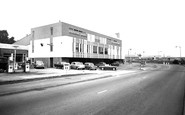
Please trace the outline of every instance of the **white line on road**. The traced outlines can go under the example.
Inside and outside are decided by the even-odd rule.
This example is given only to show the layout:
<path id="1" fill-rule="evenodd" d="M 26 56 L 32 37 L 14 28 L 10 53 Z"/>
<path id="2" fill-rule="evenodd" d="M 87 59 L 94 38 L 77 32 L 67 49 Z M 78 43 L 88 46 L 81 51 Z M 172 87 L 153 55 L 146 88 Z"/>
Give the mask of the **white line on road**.
<path id="1" fill-rule="evenodd" d="M 99 92 L 97 93 L 99 94 L 107 92 L 107 90 L 104 90 Z"/>

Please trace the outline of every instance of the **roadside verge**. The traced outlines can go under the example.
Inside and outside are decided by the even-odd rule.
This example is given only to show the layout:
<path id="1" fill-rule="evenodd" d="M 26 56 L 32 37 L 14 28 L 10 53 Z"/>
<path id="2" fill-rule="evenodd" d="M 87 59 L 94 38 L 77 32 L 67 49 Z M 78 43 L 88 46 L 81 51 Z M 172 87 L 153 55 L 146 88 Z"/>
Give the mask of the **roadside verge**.
<path id="1" fill-rule="evenodd" d="M 44 90 L 48 88 L 56 87 L 66 85 L 78 83 L 89 81 L 97 80 L 98 79 L 102 79 L 110 77 L 115 77 L 119 75 L 124 75 L 134 73 L 140 72 L 138 71 L 120 71 L 118 72 L 111 72 L 96 74 L 87 74 L 71 76 L 68 75 L 68 77 L 55 76 L 56 79 L 52 79 L 53 77 L 46 78 L 39 81 L 37 80 L 30 82 L 25 82 L 25 81 L 21 83 L 21 82 L 17 84 L 17 83 L 14 84 L 0 85 L 0 96 L 4 96 L 9 95 L 21 93 L 32 91 L 37 91 Z M 49 79 L 51 80 L 46 80 Z"/>

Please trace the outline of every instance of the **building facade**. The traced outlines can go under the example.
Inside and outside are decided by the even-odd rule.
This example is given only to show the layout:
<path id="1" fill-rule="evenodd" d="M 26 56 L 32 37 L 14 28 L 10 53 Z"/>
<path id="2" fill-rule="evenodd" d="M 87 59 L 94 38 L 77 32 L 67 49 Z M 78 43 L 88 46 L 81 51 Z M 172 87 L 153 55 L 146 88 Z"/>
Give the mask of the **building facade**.
<path id="1" fill-rule="evenodd" d="M 82 28 L 69 24 L 62 22 L 52 24 L 48 25 L 34 28 L 31 29 L 31 36 L 29 48 L 29 57 L 32 58 L 32 61 L 36 60 L 40 60 L 44 61 L 45 65 L 48 67 L 53 67 L 54 63 L 60 62 L 63 61 L 71 63 L 73 61 L 90 62 L 97 63 L 101 61 L 107 62 L 108 63 L 111 61 L 115 61 L 122 60 L 122 41 L 118 39 L 98 33 Z"/>

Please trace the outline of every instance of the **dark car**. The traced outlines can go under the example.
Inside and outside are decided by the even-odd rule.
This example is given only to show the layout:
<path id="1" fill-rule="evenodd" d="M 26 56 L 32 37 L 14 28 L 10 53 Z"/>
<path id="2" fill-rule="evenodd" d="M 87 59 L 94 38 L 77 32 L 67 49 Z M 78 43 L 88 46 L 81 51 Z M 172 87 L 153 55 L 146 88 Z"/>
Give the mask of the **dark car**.
<path id="1" fill-rule="evenodd" d="M 120 64 L 120 62 L 118 61 L 113 62 L 111 65 L 114 66 L 119 66 Z"/>
<path id="2" fill-rule="evenodd" d="M 60 69 L 64 69 L 64 66 L 69 66 L 70 68 L 70 64 L 66 62 L 59 62 L 56 64 L 54 64 L 55 67 Z"/>
<path id="3" fill-rule="evenodd" d="M 108 65 L 104 62 L 98 62 L 100 63 L 96 64 L 97 67 L 102 66 Z"/>
<path id="4" fill-rule="evenodd" d="M 117 66 L 112 66 L 108 64 L 105 63 L 105 62 L 101 62 L 97 64 L 98 68 L 101 70 L 117 70 Z"/>
<path id="5" fill-rule="evenodd" d="M 45 67 L 43 61 L 37 60 L 36 62 L 35 60 L 34 67 L 35 68 L 40 68 L 44 69 Z"/>
<path id="6" fill-rule="evenodd" d="M 97 69 L 97 65 L 96 67 L 93 63 L 89 62 L 87 62 L 83 65 L 85 65 L 85 69 L 92 70 L 96 70 Z"/>

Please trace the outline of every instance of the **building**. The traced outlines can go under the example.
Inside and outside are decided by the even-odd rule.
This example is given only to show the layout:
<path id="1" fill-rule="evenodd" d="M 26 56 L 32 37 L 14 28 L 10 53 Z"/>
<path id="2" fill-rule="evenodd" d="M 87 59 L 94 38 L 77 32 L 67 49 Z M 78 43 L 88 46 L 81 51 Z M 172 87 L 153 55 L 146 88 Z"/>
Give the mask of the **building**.
<path id="1" fill-rule="evenodd" d="M 33 61 L 38 60 L 42 60 L 45 64 L 48 67 L 52 67 L 55 63 L 63 61 L 68 62 L 70 63 L 74 61 L 89 62 L 97 63 L 101 61 L 103 61 L 109 63 L 116 61 L 122 60 L 122 41 L 118 39 L 108 36 L 95 32 L 79 27 L 69 24 L 62 22 L 52 24 L 48 25 L 34 28 L 31 29 L 31 35 L 27 37 L 30 38 L 29 51 L 29 56 L 32 60 Z"/>

